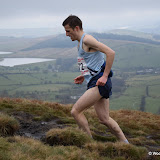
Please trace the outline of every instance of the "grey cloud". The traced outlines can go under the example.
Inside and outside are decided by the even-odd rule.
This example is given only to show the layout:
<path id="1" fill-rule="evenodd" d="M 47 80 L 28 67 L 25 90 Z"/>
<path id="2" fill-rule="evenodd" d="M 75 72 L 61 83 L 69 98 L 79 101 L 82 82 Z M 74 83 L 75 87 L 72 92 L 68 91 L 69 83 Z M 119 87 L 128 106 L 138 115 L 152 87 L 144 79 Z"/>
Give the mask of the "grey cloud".
<path id="1" fill-rule="evenodd" d="M 156 17 L 160 17 L 155 13 L 159 14 L 160 12 L 159 8 L 160 4 L 160 0 L 98 0 L 66 0 L 68 1 L 60 0 L 0 0 L 0 12 L 1 24 L 4 20 L 6 24 L 10 19 L 23 19 L 35 18 L 41 16 L 50 16 L 61 17 L 62 20 L 70 14 L 75 14 L 85 19 L 88 18 L 92 18 L 94 21 L 94 17 L 98 19 L 102 19 L 102 21 L 104 16 L 106 19 L 111 21 L 112 17 L 115 21 L 118 19 L 130 19 L 136 16 L 138 17 L 136 18 L 141 18 L 142 16 L 155 15 Z M 131 18 L 128 17 L 131 16 Z"/>
<path id="2" fill-rule="evenodd" d="M 82 0 L 76 0 L 78 1 L 72 0 L 66 0 L 68 1 L 60 0 L 31 0 L 2 0 L 0 2 L 0 16 L 14 16 L 14 15 L 18 16 L 35 14 L 59 14 L 61 15 L 68 12 L 87 13 L 97 13 L 99 12 L 106 13 L 110 12 L 114 14 L 114 13 L 128 11 L 144 10 L 159 9 L 160 4 L 160 0 L 98 0 L 100 1 L 94 0 L 88 0 L 90 1 Z"/>

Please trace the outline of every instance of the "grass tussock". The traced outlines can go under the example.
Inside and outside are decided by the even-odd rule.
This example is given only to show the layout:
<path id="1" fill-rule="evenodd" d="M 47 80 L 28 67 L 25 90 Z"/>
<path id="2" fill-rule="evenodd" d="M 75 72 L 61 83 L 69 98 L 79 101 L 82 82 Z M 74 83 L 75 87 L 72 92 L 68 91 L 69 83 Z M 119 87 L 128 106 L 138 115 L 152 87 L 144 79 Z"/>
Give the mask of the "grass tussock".
<path id="1" fill-rule="evenodd" d="M 96 159 L 103 160 L 99 157 L 98 153 L 91 153 L 89 150 L 85 149 L 81 149 L 75 146 L 57 146 L 53 147 L 46 145 L 45 146 L 42 142 L 33 139 L 16 136 L 17 137 L 12 137 L 7 139 L 1 138 L 0 139 L 0 153 L 1 153 L 1 149 L 5 154 L 0 155 L 0 159 L 3 160 L 55 160 L 53 159 L 62 160 L 98 160 Z"/>
<path id="2" fill-rule="evenodd" d="M 82 149 L 76 146 L 62 146 L 62 145 L 51 147 L 53 146 L 46 145 L 41 142 L 40 141 L 29 138 L 19 137 L 21 136 L 16 136 L 14 137 L 4 138 L 0 137 L 0 159 L 5 160 L 32 160 L 30 159 L 39 160 L 51 160 L 55 159 L 62 160 L 112 160 L 143 160 L 147 159 L 147 151 L 145 148 L 141 147 L 137 147 L 133 145 L 121 143 L 113 143 L 109 142 L 107 143 L 97 142 L 93 142 L 85 143 L 85 144 Z"/>
<path id="3" fill-rule="evenodd" d="M 14 134 L 19 128 L 19 124 L 17 120 L 13 117 L 6 114 L 0 113 L 0 136 L 10 136 L 14 135 Z"/>
<path id="4" fill-rule="evenodd" d="M 159 115 L 155 115 L 151 113 L 143 112 L 139 111 L 127 110 L 120 110 L 116 111 L 111 111 L 110 116 L 117 121 L 123 130 L 124 131 L 128 134 L 130 134 L 138 136 L 142 136 L 154 133 L 154 134 L 158 131 L 160 131 L 160 117 Z"/>
<path id="5" fill-rule="evenodd" d="M 81 147 L 86 143 L 91 141 L 91 138 L 86 134 L 82 131 L 78 129 L 70 128 L 72 127 L 68 127 L 64 129 L 52 129 L 46 133 L 46 142 L 51 145 L 61 145 L 68 146 L 72 145 L 76 146 Z"/>
<path id="6" fill-rule="evenodd" d="M 9 160 L 10 158 L 9 154 L 10 152 L 10 145 L 7 141 L 6 138 L 0 137 L 0 160 Z"/>
<path id="7" fill-rule="evenodd" d="M 43 101 L 35 100 L 22 99 L 16 98 L 17 99 L 5 98 L 0 98 L 0 110 L 3 110 L 8 113 L 15 111 L 23 111 L 34 115 L 38 117 L 38 120 L 48 120 L 52 119 L 56 117 L 66 117 L 70 116 L 71 105 L 64 105 L 57 103 L 51 103 Z"/>
<path id="8" fill-rule="evenodd" d="M 138 136 L 134 138 L 130 138 L 130 143 L 134 145 L 141 146 L 147 145 L 156 146 L 157 145 L 156 141 L 152 139 L 148 139 L 142 136 Z"/>
<path id="9" fill-rule="evenodd" d="M 107 143 L 95 142 L 93 143 L 89 143 L 85 145 L 85 149 L 86 148 L 92 152 L 94 151 L 98 152 L 100 156 L 105 157 L 111 158 L 114 159 L 116 157 L 121 157 L 122 159 L 129 160 L 142 160 L 146 158 L 147 153 L 148 153 L 146 148 L 142 147 L 137 147 L 133 145 L 129 144 L 119 143 L 121 142 L 113 143 L 109 142 Z"/>
<path id="10" fill-rule="evenodd" d="M 0 98 L 0 109 L 8 113 L 15 111 L 23 111 L 34 115 L 36 120 L 49 120 L 58 117 L 61 119 L 62 123 L 73 125 L 76 123 L 70 113 L 72 106 L 73 105 L 64 105 L 57 103 L 51 103 L 43 101 L 34 100 L 20 99 Z M 150 134 L 157 134 L 157 131 L 160 130 L 160 117 L 159 115 L 155 115 L 151 113 L 129 110 L 119 110 L 117 111 L 110 111 L 110 116 L 117 121 L 120 126 L 126 135 L 142 136 L 146 136 Z M 106 128 L 104 125 L 100 124 L 96 114 L 93 108 L 91 108 L 85 112 L 85 114 L 89 122 L 90 127 L 92 131 L 102 132 L 106 132 Z"/>
<path id="11" fill-rule="evenodd" d="M 34 100 L 20 99 L 16 99 L 0 98 L 0 110 L 7 114 L 11 115 L 11 114 L 15 115 L 15 112 L 21 113 L 21 111 L 24 113 L 28 113 L 34 118 L 35 122 L 40 121 L 40 123 L 45 120 L 55 122 L 64 129 L 56 128 L 56 124 L 54 124 L 54 129 L 52 129 L 46 133 L 46 141 L 48 144 L 44 144 L 37 140 L 21 137 L 15 137 L 5 138 L 1 136 L 8 135 L 13 135 L 16 130 L 18 129 L 18 125 L 14 118 L 1 113 L 0 116 L 0 159 L 5 160 L 28 160 L 32 159 L 37 160 L 51 160 L 55 159 L 62 160 L 110 160 L 144 160 L 151 159 L 153 158 L 148 156 L 148 152 L 154 150 L 155 151 L 159 151 L 158 149 L 160 145 L 160 116 L 149 113 L 137 111 L 125 110 L 114 111 L 110 111 L 110 116 L 117 121 L 120 126 L 125 134 L 130 143 L 129 145 L 116 142 L 117 140 L 104 125 L 100 124 L 94 109 L 93 107 L 86 111 L 85 114 L 88 120 L 94 140 L 92 140 L 83 132 L 78 129 L 75 129 L 77 126 L 73 118 L 70 113 L 72 105 L 64 105 L 56 103 L 52 103 Z M 54 145 L 54 147 L 47 145 Z"/>

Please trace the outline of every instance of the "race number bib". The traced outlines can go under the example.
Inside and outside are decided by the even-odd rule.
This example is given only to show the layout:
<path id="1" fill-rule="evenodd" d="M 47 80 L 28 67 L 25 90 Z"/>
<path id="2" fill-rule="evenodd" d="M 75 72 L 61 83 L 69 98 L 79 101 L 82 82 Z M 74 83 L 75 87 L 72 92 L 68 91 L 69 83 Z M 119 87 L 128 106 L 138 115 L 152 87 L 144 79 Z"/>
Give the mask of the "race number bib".
<path id="1" fill-rule="evenodd" d="M 85 61 L 83 57 L 79 57 L 77 58 L 78 60 L 79 69 L 81 73 L 83 76 L 88 75 L 90 75 L 90 71 L 88 69 Z"/>

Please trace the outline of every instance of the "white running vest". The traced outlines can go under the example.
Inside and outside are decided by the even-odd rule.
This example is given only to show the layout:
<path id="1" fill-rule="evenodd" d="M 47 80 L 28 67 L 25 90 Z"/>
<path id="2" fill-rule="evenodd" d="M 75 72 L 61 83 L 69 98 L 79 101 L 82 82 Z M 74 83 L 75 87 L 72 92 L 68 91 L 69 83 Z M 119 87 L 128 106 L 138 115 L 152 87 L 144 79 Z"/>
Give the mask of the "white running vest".
<path id="1" fill-rule="evenodd" d="M 101 66 L 103 65 L 104 61 L 104 53 L 100 52 L 101 51 L 91 52 L 85 52 L 82 47 L 83 41 L 83 39 L 86 34 L 87 33 L 84 33 L 81 38 L 78 50 L 78 55 L 77 59 L 79 67 L 81 73 L 84 77 L 87 82 L 88 83 L 91 79 L 93 77 L 97 75 L 101 70 Z"/>

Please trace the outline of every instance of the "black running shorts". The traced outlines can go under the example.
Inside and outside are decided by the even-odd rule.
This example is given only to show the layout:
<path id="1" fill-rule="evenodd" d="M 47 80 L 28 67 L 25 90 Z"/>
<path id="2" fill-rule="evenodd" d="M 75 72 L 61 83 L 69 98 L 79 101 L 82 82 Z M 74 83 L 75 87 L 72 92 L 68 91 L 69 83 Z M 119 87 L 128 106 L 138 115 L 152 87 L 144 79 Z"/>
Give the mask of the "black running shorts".
<path id="1" fill-rule="evenodd" d="M 105 85 L 103 86 L 98 86 L 99 92 L 102 97 L 108 99 L 112 94 L 112 84 L 110 76 L 109 76 L 107 81 Z M 103 72 L 100 72 L 99 74 L 92 78 L 89 82 L 87 86 L 87 90 L 96 86 L 96 83 L 99 78 L 103 75 Z"/>

